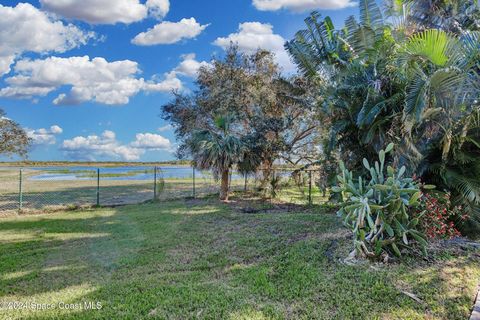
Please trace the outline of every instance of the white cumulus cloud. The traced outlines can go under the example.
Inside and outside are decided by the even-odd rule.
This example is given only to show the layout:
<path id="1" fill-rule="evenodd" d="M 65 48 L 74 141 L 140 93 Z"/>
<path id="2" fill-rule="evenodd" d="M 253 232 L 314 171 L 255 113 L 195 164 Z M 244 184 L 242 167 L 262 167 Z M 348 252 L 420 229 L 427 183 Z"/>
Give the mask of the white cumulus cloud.
<path id="1" fill-rule="evenodd" d="M 204 30 L 208 27 L 208 24 L 202 25 L 196 21 L 193 17 L 189 19 L 184 18 L 178 22 L 173 22 L 165 21 L 158 24 L 145 32 L 139 34 L 132 39 L 132 43 L 138 45 L 146 46 L 162 44 L 172 44 L 180 41 L 184 39 L 189 39 L 194 38 L 200 34 Z"/>
<path id="2" fill-rule="evenodd" d="M 240 51 L 251 54 L 260 49 L 269 50 L 275 54 L 277 63 L 282 67 L 285 72 L 291 72 L 295 70 L 295 67 L 284 47 L 285 39 L 280 35 L 273 33 L 273 26 L 269 24 L 265 24 L 258 22 L 246 22 L 239 25 L 239 29 L 237 33 L 233 33 L 225 37 L 217 38 L 214 42 L 214 44 L 224 49 L 228 48 L 232 42 L 237 45 Z"/>
<path id="3" fill-rule="evenodd" d="M 141 91 L 171 92 L 173 90 L 179 90 L 183 87 L 181 81 L 173 75 L 166 75 L 166 78 L 160 81 L 151 80 L 147 81 L 137 77 L 140 71 L 136 62 L 128 60 L 109 62 L 103 58 L 99 57 L 91 59 L 87 56 L 66 58 L 52 57 L 44 59 L 18 61 L 14 68 L 15 74 L 5 80 L 8 86 L 0 90 L 0 97 L 19 98 L 31 98 L 37 96 L 43 96 L 64 86 L 71 86 L 71 90 L 67 93 L 60 94 L 52 101 L 57 105 L 69 105 L 92 101 L 109 105 L 127 104 L 130 98 Z"/>
<path id="4" fill-rule="evenodd" d="M 65 152 L 66 156 L 72 159 L 83 160 L 89 160 L 94 161 L 100 159 L 118 159 L 126 161 L 132 161 L 139 160 L 142 155 L 149 151 L 165 151 L 170 152 L 171 148 L 171 142 L 167 139 L 157 134 L 145 133 L 140 133 L 136 135 L 136 139 L 132 142 L 128 144 L 123 144 L 116 139 L 116 134 L 112 131 L 106 130 L 100 135 L 78 136 L 63 142 L 61 150 Z"/>
<path id="5" fill-rule="evenodd" d="M 25 130 L 29 138 L 30 137 L 31 138 L 34 145 L 52 145 L 56 143 L 56 136 L 62 133 L 63 133 L 63 129 L 57 125 L 53 125 L 48 129 L 43 128 L 37 129 L 30 129 L 26 128 Z"/>
<path id="6" fill-rule="evenodd" d="M 54 125 L 50 127 L 50 131 L 54 134 L 59 134 L 63 133 L 63 129 L 57 125 Z"/>
<path id="7" fill-rule="evenodd" d="M 66 18 L 84 21 L 91 24 L 108 24 L 123 23 L 127 24 L 143 20 L 150 15 L 155 18 L 161 19 L 168 13 L 170 6 L 169 0 L 148 0 L 144 5 L 138 0 L 84 0 L 80 1 L 76 0 L 40 0 L 43 9 L 53 12 Z"/>
<path id="8" fill-rule="evenodd" d="M 186 54 L 181 56 L 182 60 L 178 66 L 174 69 L 174 72 L 178 73 L 178 74 L 193 78 L 197 77 L 198 70 L 202 67 L 211 67 L 211 64 L 205 61 L 200 62 L 196 60 L 196 55 L 193 53 L 189 54 Z"/>
<path id="9" fill-rule="evenodd" d="M 20 3 L 14 7 L 2 6 L 0 3 L 0 76 L 9 72 L 11 65 L 18 56 L 25 52 L 46 53 L 53 52 L 57 52 L 61 53 L 87 43 L 89 39 L 94 38 L 95 34 L 92 32 L 85 32 L 71 24 L 65 24 L 61 21 L 55 19 L 44 12 L 27 3 Z"/>
<path id="10" fill-rule="evenodd" d="M 160 19 L 166 16 L 170 9 L 170 5 L 169 0 L 147 0 L 146 5 L 149 10 L 150 14 L 154 17 L 158 19 Z"/>
<path id="11" fill-rule="evenodd" d="M 173 130 L 175 128 L 170 124 L 166 124 L 168 125 L 165 125 L 161 127 L 160 126 L 157 130 L 160 132 L 164 132 Z"/>
<path id="12" fill-rule="evenodd" d="M 127 161 L 137 160 L 143 154 L 143 150 L 135 149 L 122 145 L 116 140 L 116 136 L 114 132 L 106 130 L 100 135 L 78 136 L 63 142 L 61 148 L 69 158 L 83 160 L 89 160 L 93 161 L 99 158 L 106 158 L 121 159 Z"/>
<path id="13" fill-rule="evenodd" d="M 144 91 L 161 92 L 166 92 L 179 91 L 183 89 L 183 85 L 180 79 L 178 79 L 176 72 L 166 72 L 163 77 L 154 76 L 151 81 L 144 83 Z"/>
<path id="14" fill-rule="evenodd" d="M 284 9 L 290 10 L 294 12 L 303 12 L 311 10 L 320 9 L 341 9 L 356 6 L 358 2 L 353 2 L 349 0 L 253 0 L 253 4 L 258 10 L 265 11 L 275 11 L 279 10 Z"/>
<path id="15" fill-rule="evenodd" d="M 136 140 L 130 144 L 135 148 L 155 150 L 166 150 L 171 148 L 171 142 L 166 138 L 162 136 L 157 134 L 147 133 L 140 133 L 136 135 Z"/>

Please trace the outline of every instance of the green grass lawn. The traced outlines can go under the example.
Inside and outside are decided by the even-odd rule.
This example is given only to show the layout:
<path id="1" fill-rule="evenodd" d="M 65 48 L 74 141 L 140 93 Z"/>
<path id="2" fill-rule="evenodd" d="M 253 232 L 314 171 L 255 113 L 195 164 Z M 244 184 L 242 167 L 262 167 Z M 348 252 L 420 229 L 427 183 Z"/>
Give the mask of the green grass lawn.
<path id="1" fill-rule="evenodd" d="M 412 258 L 389 266 L 366 264 L 351 266 L 341 263 L 341 259 L 347 255 L 351 247 L 349 235 L 340 225 L 335 215 L 320 207 L 307 210 L 297 207 L 291 211 L 276 209 L 265 210 L 260 213 L 241 213 L 240 204 L 219 204 L 215 199 L 180 201 L 31 216 L 13 217 L 0 220 L 0 302 L 14 301 L 56 304 L 54 309 L 44 311 L 24 310 L 0 310 L 0 319 L 188 319 L 192 318 L 225 319 L 467 319 L 480 275 L 480 252 L 443 249 L 429 262 L 414 263 Z M 61 309 L 58 302 L 69 303 L 101 302 L 101 310 Z M 401 291 L 415 294 L 423 303 L 416 302 Z"/>

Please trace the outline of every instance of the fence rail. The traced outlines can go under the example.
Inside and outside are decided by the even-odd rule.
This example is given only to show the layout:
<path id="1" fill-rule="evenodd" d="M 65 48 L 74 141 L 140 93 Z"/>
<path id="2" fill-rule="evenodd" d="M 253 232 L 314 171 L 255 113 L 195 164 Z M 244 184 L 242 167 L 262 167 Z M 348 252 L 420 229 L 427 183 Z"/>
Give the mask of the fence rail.
<path id="1" fill-rule="evenodd" d="M 191 197 L 199 198 L 218 193 L 220 185 L 209 171 L 200 171 L 190 167 L 117 167 L 100 168 L 82 167 L 64 167 L 60 168 L 50 167 L 47 168 L 0 168 L 0 215 L 8 214 L 14 212 L 26 212 L 45 211 L 72 207 L 93 206 L 105 206 L 141 203 L 150 200 L 165 200 Z M 277 169 L 270 172 L 272 176 L 268 180 L 264 179 L 264 172 L 260 171 L 256 174 L 242 175 L 236 172 L 232 173 L 230 179 L 230 191 L 254 194 L 262 192 L 262 196 L 277 198 L 286 202 L 309 204 L 323 202 L 326 193 L 319 186 L 319 172 L 314 170 L 299 172 L 289 169 Z"/>

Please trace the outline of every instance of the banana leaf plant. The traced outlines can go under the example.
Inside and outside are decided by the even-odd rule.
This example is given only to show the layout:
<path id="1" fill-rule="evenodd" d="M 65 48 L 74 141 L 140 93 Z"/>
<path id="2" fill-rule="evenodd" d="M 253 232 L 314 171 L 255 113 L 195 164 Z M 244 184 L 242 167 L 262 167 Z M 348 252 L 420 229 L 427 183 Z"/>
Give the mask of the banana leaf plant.
<path id="1" fill-rule="evenodd" d="M 353 177 L 353 173 L 346 168 L 343 162 L 339 163 L 341 173 L 337 176 L 338 185 L 332 188 L 333 192 L 341 193 L 341 208 L 338 212 L 339 216 L 343 217 L 344 225 L 353 231 L 354 237 L 354 249 L 351 253 L 351 257 L 361 256 L 371 258 L 378 258 L 392 255 L 401 256 L 402 249 L 411 249 L 415 246 L 420 247 L 426 255 L 427 238 L 415 228 L 421 217 L 411 218 L 410 211 L 419 205 L 419 200 L 422 195 L 421 187 L 427 189 L 433 188 L 434 186 L 422 186 L 411 177 L 406 176 L 406 167 L 402 166 L 399 170 L 391 166 L 385 166 L 386 156 L 395 148 L 393 143 L 379 152 L 378 160 L 371 164 L 367 159 L 363 159 L 363 164 L 368 173 L 368 177 Z"/>

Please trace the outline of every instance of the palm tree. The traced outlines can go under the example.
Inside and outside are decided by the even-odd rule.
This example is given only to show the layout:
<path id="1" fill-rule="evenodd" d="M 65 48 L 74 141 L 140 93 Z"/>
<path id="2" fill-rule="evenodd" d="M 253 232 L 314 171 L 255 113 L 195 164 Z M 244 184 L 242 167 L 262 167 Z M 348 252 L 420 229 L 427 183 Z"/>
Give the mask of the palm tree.
<path id="1" fill-rule="evenodd" d="M 480 143 L 479 131 L 471 120 L 480 106 L 480 34 L 472 21 L 478 21 L 478 9 L 472 14 L 462 8 L 457 16 L 449 7 L 457 2 L 456 8 L 469 7 L 469 1 L 394 1 L 401 6 L 389 14 L 404 14 L 400 19 L 385 19 L 374 0 L 359 0 L 360 19 L 348 18 L 343 29 L 334 31 L 329 17 L 320 21 L 318 13 L 313 13 L 306 21 L 306 29 L 298 32 L 293 40 L 286 44 L 286 48 L 305 76 L 315 80 L 323 96 L 321 112 L 327 115 L 330 123 L 330 149 L 335 150 L 352 169 L 362 169 L 361 160 L 369 157 L 389 142 L 394 142 L 399 146 L 393 160 L 404 164 L 427 182 L 433 182 L 441 188 L 452 192 L 452 196 L 467 207 L 480 220 L 480 177 L 478 154 Z M 417 15 L 414 8 L 429 10 L 443 10 L 445 18 L 428 21 L 429 16 Z M 464 21 L 461 30 L 452 28 L 460 20 Z M 428 3 L 439 4 L 438 8 L 428 7 Z M 461 167 L 468 164 L 469 170 Z"/>
<path id="2" fill-rule="evenodd" d="M 320 19 L 320 15 L 314 11 L 305 21 L 307 28 L 298 32 L 293 40 L 286 43 L 286 48 L 304 75 L 315 81 L 323 96 L 322 111 L 331 124 L 329 150 L 338 150 L 341 158 L 353 168 L 362 168 L 362 158 L 373 156 L 396 136 L 395 132 L 389 132 L 393 122 L 397 121 L 401 116 L 399 105 L 404 98 L 402 90 L 404 80 L 400 75 L 392 58 L 398 46 L 379 8 L 374 0 L 361 0 L 359 4 L 360 10 L 360 21 L 356 20 L 353 16 L 348 18 L 343 29 L 335 30 L 330 18 Z"/>
<path id="3" fill-rule="evenodd" d="M 398 62 L 407 79 L 405 102 L 403 112 L 403 135 L 411 155 L 410 162 L 418 164 L 425 155 L 433 141 L 440 141 L 439 147 L 442 151 L 441 160 L 446 160 L 450 151 L 452 140 L 455 136 L 455 127 L 461 119 L 471 114 L 476 108 L 480 94 L 479 80 L 480 34 L 470 33 L 461 36 L 457 36 L 438 29 L 430 29 L 415 34 L 403 45 L 398 55 Z"/>
<path id="4" fill-rule="evenodd" d="M 480 8 L 477 0 L 392 0 L 387 3 L 388 12 L 395 16 L 402 16 L 402 23 L 406 28 L 415 30 L 440 29 L 457 34 L 463 34 L 469 30 L 480 30 Z"/>
<path id="5" fill-rule="evenodd" d="M 220 196 L 220 200 L 227 201 L 229 194 L 229 179 L 230 171 L 234 165 L 239 164 L 245 157 L 245 146 L 243 141 L 232 133 L 230 129 L 230 125 L 232 121 L 231 117 L 227 116 L 225 117 L 217 117 L 212 128 L 193 132 L 187 142 L 189 150 L 192 155 L 195 166 L 200 169 L 205 170 L 212 170 L 215 178 L 221 180 Z"/>

